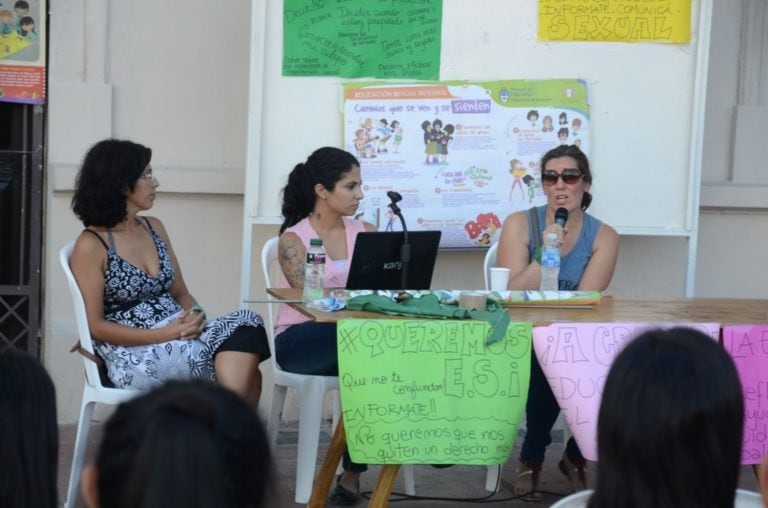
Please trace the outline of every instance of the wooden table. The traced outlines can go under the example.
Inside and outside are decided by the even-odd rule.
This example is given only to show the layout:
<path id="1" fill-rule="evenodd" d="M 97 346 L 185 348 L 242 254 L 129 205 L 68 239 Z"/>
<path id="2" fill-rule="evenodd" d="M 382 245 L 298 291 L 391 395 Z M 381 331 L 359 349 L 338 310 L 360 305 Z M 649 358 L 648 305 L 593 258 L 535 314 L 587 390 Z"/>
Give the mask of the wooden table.
<path id="1" fill-rule="evenodd" d="M 680 323 L 715 322 L 723 324 L 757 324 L 768 323 L 768 300 L 707 298 L 671 299 L 636 299 L 613 297 L 609 296 L 602 299 L 599 304 L 592 308 L 546 308 L 521 305 L 509 306 L 508 311 L 513 321 L 522 322 L 530 322 L 535 326 L 546 326 L 556 323 L 660 322 Z M 329 313 L 307 308 L 299 303 L 289 303 L 292 307 L 317 322 L 332 323 L 342 319 L 380 319 L 388 317 L 380 313 L 343 310 Z M 302 294 L 300 289 L 267 289 L 268 293 L 278 299 L 296 302 L 301 300 Z"/>
<path id="2" fill-rule="evenodd" d="M 635 322 L 670 323 L 718 323 L 722 325 L 731 324 L 768 324 L 768 300 L 708 298 L 670 299 L 638 299 L 605 297 L 594 308 L 549 308 L 520 306 L 509 306 L 508 310 L 513 321 L 530 322 L 535 326 L 548 326 L 555 323 L 631 323 Z M 308 504 L 312 508 L 325 507 L 337 465 L 346 447 L 346 437 L 342 418 L 333 436 Z M 283 300 L 297 310 L 317 322 L 332 323 L 342 319 L 379 319 L 396 317 L 373 312 L 344 310 L 329 313 L 307 308 L 299 303 L 303 293 L 297 289 L 277 289 L 271 288 L 266 291 L 279 300 Z M 382 469 L 368 507 L 386 507 L 400 465 L 384 465 Z"/>

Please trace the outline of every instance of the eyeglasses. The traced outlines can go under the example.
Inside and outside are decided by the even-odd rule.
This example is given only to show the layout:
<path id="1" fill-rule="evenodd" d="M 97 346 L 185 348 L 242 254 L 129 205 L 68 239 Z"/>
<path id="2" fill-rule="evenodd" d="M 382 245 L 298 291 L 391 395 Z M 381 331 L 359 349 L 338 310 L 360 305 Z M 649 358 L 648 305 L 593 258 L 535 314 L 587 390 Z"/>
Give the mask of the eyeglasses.
<path id="1" fill-rule="evenodd" d="M 576 168 L 566 168 L 560 173 L 553 170 L 546 170 L 542 171 L 542 183 L 547 186 L 554 186 L 560 178 L 566 184 L 572 185 L 577 183 L 583 176 L 580 170 Z"/>
<path id="2" fill-rule="evenodd" d="M 141 174 L 139 178 L 145 179 L 149 181 L 150 181 L 154 178 L 153 171 L 150 169 L 148 172 Z"/>

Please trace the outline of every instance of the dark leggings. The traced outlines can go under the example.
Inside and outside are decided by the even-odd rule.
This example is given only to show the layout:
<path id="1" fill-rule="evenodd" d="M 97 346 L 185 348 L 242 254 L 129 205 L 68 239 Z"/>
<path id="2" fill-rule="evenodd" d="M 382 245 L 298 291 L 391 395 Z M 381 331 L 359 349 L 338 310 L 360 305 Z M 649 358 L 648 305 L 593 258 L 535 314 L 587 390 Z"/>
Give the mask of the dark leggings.
<path id="1" fill-rule="evenodd" d="M 291 326 L 277 336 L 275 340 L 275 347 L 276 361 L 283 370 L 301 374 L 331 376 L 338 376 L 338 367 L 336 325 L 332 323 L 319 323 L 312 321 Z M 367 465 L 352 462 L 346 449 L 343 456 L 343 467 L 345 471 L 356 472 L 363 472 L 367 470 Z"/>
<path id="2" fill-rule="evenodd" d="M 220 352 L 225 351 L 235 351 L 256 354 L 260 355 L 260 360 L 263 361 L 271 356 L 265 329 L 263 326 L 256 327 L 248 325 L 241 325 L 234 330 L 230 337 L 221 344 L 214 354 L 214 356 Z"/>
<path id="3" fill-rule="evenodd" d="M 521 450 L 520 461 L 541 465 L 544 461 L 545 449 L 552 441 L 550 433 L 560 411 L 560 407 L 540 366 L 535 354 L 531 353 L 531 370 L 530 383 L 526 408 L 526 433 Z M 565 454 L 572 463 L 577 464 L 583 463 L 584 459 L 573 437 L 571 437 L 566 444 Z"/>

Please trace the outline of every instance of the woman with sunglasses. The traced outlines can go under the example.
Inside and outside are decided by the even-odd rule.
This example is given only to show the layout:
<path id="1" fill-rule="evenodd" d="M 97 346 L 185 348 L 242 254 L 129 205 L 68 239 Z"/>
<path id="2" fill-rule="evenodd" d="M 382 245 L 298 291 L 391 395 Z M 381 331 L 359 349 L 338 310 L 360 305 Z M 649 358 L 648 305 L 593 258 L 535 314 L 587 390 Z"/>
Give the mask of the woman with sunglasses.
<path id="1" fill-rule="evenodd" d="M 576 145 L 561 145 L 545 153 L 540 162 L 542 188 L 547 198 L 547 204 L 511 214 L 504 222 L 498 246 L 497 265 L 510 268 L 509 290 L 538 290 L 541 277 L 540 255 L 542 242 L 537 240 L 551 233 L 557 234 L 561 255 L 559 290 L 605 290 L 612 279 L 618 253 L 619 238 L 615 230 L 585 212 L 593 198 L 589 192 L 592 177 L 587 156 Z M 560 410 L 559 406 L 535 356 L 532 355 L 531 376 L 526 410 L 527 430 L 520 454 L 521 467 L 514 487 L 515 493 L 531 500 L 541 500 L 542 496 L 536 491 L 546 448 L 551 442 L 550 432 Z M 559 469 L 569 480 L 574 491 L 586 488 L 586 462 L 572 437 L 559 464 Z M 558 207 L 568 210 L 568 220 L 564 226 L 555 223 L 554 216 Z M 535 221 L 541 231 L 534 231 Z M 532 214 L 536 214 L 537 221 L 532 220 Z"/>

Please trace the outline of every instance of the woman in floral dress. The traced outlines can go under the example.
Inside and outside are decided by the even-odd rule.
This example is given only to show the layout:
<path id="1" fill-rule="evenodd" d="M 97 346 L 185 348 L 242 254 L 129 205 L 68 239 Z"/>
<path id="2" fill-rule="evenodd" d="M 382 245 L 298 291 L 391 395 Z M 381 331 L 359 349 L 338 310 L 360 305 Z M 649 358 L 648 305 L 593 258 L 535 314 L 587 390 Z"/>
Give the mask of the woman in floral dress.
<path id="1" fill-rule="evenodd" d="M 78 236 L 70 262 L 73 273 L 82 292 L 96 352 L 105 362 L 110 380 L 118 387 L 146 389 L 170 379 L 199 378 L 214 380 L 256 403 L 262 390 L 259 363 L 270 356 L 268 344 L 262 318 L 249 310 L 241 310 L 210 320 L 187 288 L 165 227 L 159 219 L 138 214 L 153 207 L 159 183 L 152 173 L 150 148 L 128 141 L 109 139 L 98 143 L 88 151 L 78 175 L 71 208 L 87 228 Z"/>

